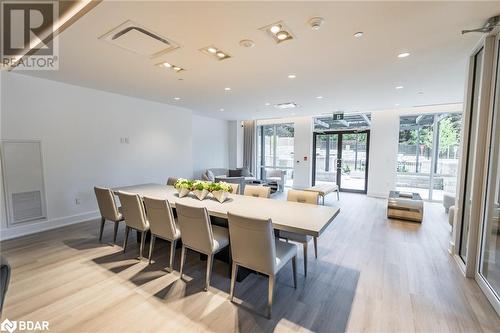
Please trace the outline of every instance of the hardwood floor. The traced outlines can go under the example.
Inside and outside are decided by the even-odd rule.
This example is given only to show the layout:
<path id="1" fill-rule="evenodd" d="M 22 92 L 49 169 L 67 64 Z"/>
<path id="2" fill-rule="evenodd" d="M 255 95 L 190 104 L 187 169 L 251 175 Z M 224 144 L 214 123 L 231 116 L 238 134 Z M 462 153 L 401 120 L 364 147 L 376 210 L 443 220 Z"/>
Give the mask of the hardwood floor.
<path id="1" fill-rule="evenodd" d="M 131 239 L 126 253 L 122 254 L 121 247 L 105 243 L 112 240 L 112 224 L 107 224 L 102 245 L 97 241 L 98 221 L 92 221 L 0 243 L 1 251 L 14 268 L 2 318 L 13 320 L 49 320 L 51 332 L 186 332 L 190 331 L 237 332 L 303 331 L 330 332 L 499 332 L 500 320 L 473 280 L 464 279 L 447 250 L 451 232 L 442 205 L 426 203 L 423 224 L 387 220 L 385 216 L 385 201 L 360 195 L 341 193 L 341 201 L 337 202 L 333 195 L 328 197 L 325 204 L 341 206 L 341 214 L 319 239 L 319 257 L 315 261 L 311 241 L 309 255 L 308 277 L 304 280 L 300 248 L 298 267 L 298 289 L 293 288 L 291 266 L 283 269 L 277 279 L 272 320 L 266 320 L 267 278 L 252 274 L 236 286 L 237 305 L 228 301 L 229 284 L 227 263 L 215 260 L 210 292 L 203 292 L 205 265 L 197 254 L 189 251 L 184 282 L 178 276 L 180 249 L 176 252 L 175 273 L 168 273 L 164 269 L 168 264 L 168 243 L 157 242 L 152 265 L 136 260 L 138 253 L 137 244 Z M 117 244 L 122 244 L 124 229 L 121 225 Z"/>

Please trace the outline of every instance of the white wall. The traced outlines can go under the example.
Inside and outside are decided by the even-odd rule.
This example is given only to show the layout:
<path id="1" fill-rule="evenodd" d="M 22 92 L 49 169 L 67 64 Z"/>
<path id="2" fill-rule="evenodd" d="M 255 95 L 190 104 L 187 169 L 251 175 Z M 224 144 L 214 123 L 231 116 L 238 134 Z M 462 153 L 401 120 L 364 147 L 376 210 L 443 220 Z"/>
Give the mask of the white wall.
<path id="1" fill-rule="evenodd" d="M 200 179 L 203 171 L 208 168 L 228 168 L 228 121 L 195 115 L 192 116 L 193 139 L 193 177 L 196 179 Z"/>
<path id="2" fill-rule="evenodd" d="M 207 166 L 227 165 L 227 121 L 194 116 L 190 110 L 173 106 L 125 96 L 12 73 L 1 73 L 1 139 L 33 139 L 42 141 L 42 146 L 48 217 L 47 221 L 7 229 L 5 215 L 1 219 L 0 239 L 4 239 L 94 218 L 98 213 L 93 191 L 93 185 L 116 186 L 151 182 L 164 183 L 169 176 L 189 177 L 193 176 L 193 157 L 197 168 L 201 168 L 207 160 Z M 129 137 L 129 144 L 119 142 L 121 137 Z M 75 198 L 80 199 L 80 205 L 75 204 Z"/>
<path id="3" fill-rule="evenodd" d="M 397 109 L 383 110 L 371 112 L 372 120 L 370 136 L 370 151 L 368 177 L 368 195 L 379 197 L 387 197 L 390 190 L 395 188 L 399 134 L 399 126 L 400 116 L 405 115 L 413 115 L 427 113 L 454 112 L 462 112 L 463 107 L 461 103 L 454 104 Z"/>

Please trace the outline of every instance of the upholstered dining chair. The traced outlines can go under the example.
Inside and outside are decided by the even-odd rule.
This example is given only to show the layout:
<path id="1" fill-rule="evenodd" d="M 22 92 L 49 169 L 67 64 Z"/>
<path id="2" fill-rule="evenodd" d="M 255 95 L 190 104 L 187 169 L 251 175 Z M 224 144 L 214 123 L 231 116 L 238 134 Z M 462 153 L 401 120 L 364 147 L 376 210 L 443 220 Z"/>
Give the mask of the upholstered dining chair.
<path id="1" fill-rule="evenodd" d="M 172 209 L 168 201 L 166 200 L 147 197 L 143 197 L 147 218 L 150 225 L 150 231 L 151 235 L 149 255 L 149 263 L 151 264 L 152 253 L 154 248 L 156 237 L 166 240 L 170 242 L 170 255 L 169 268 L 171 272 L 173 269 L 173 263 L 175 255 L 176 242 L 181 236 L 180 231 L 176 223 Z"/>
<path id="2" fill-rule="evenodd" d="M 176 203 L 176 208 L 181 235 L 182 243 L 180 271 L 180 277 L 183 278 L 183 271 L 186 255 L 186 249 L 190 249 L 208 256 L 207 263 L 205 287 L 205 291 L 209 289 L 214 256 L 215 254 L 224 248 L 229 245 L 229 236 L 227 228 L 211 225 L 210 218 L 207 210 L 204 206 L 200 208 L 188 206 Z"/>
<path id="3" fill-rule="evenodd" d="M 245 217 L 228 212 L 228 218 L 229 232 L 231 241 L 232 265 L 232 269 L 230 293 L 230 299 L 233 301 L 236 276 L 237 276 L 238 267 L 241 266 L 251 269 L 268 276 L 268 316 L 271 317 L 275 277 L 280 270 L 291 260 L 293 273 L 294 289 L 297 285 L 296 266 L 297 245 L 275 240 L 271 219 L 264 220 Z"/>
<path id="4" fill-rule="evenodd" d="M 102 238 L 104 227 L 105 222 L 108 221 L 114 222 L 114 232 L 113 243 L 116 243 L 117 231 L 119 226 L 119 222 L 123 221 L 123 216 L 116 204 L 114 195 L 111 189 L 99 187 L 95 186 L 94 190 L 98 204 L 101 216 L 101 220 L 99 234 L 99 241 L 102 241 Z"/>
<path id="5" fill-rule="evenodd" d="M 143 201 L 139 195 L 125 192 L 119 191 L 118 196 L 121 203 L 123 214 L 125 221 L 126 226 L 125 231 L 125 237 L 123 247 L 123 251 L 125 254 L 130 229 L 133 229 L 141 233 L 141 239 L 139 255 L 139 259 L 142 260 L 145 241 L 146 236 L 149 229 L 149 223 L 146 217 Z"/>
<path id="6" fill-rule="evenodd" d="M 169 177 L 167 181 L 166 185 L 173 186 L 174 186 L 178 179 L 179 178 L 173 177 Z"/>
<path id="7" fill-rule="evenodd" d="M 317 237 L 313 237 L 309 236 L 286 231 L 281 231 L 280 229 L 279 236 L 280 238 L 284 238 L 288 241 L 293 241 L 301 243 L 303 245 L 304 261 L 304 275 L 307 276 L 307 254 L 308 242 L 313 238 L 315 257 L 317 260 Z M 307 204 L 312 204 L 317 205 L 318 201 L 318 193 L 309 191 L 298 190 L 294 190 L 290 189 L 287 196 L 287 201 L 296 202 Z"/>
<path id="8" fill-rule="evenodd" d="M 229 183 L 230 187 L 231 185 L 232 190 L 232 194 L 240 194 L 239 190 L 240 186 L 240 184 L 234 183 Z"/>
<path id="9" fill-rule="evenodd" d="M 270 196 L 270 187 L 257 185 L 245 185 L 244 191 L 244 195 L 246 196 L 250 196 L 264 198 L 269 198 Z"/>

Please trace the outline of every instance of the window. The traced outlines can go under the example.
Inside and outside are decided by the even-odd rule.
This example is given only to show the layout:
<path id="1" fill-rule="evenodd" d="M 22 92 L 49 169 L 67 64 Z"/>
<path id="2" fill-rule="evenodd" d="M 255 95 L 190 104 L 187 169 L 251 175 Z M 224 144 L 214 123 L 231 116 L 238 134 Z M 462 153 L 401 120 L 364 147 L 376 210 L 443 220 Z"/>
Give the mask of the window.
<path id="1" fill-rule="evenodd" d="M 456 189 L 458 170 L 458 154 L 461 120 L 461 113 L 447 113 L 445 114 L 429 114 L 414 116 L 405 116 L 400 118 L 400 126 L 397 165 L 396 190 L 404 191 L 417 192 L 426 200 L 442 201 L 444 192 L 456 193 Z"/>
<path id="2" fill-rule="evenodd" d="M 286 172 L 285 186 L 291 186 L 293 182 L 294 152 L 294 128 L 293 124 L 273 124 L 267 125 L 258 126 L 257 131 L 258 144 L 257 145 L 258 162 L 260 166 L 258 175 L 261 179 L 264 169 L 280 169 Z"/>

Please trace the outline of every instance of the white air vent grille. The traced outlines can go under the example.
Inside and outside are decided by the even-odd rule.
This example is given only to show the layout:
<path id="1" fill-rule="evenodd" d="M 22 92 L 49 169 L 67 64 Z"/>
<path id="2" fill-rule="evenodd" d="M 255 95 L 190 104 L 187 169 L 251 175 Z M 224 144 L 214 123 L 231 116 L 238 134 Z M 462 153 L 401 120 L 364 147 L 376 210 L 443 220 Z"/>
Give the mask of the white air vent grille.
<path id="1" fill-rule="evenodd" d="M 165 54 L 179 48 L 179 45 L 170 39 L 160 35 L 141 25 L 129 20 L 125 22 L 99 38 L 123 49 L 152 58 Z"/>
<path id="2" fill-rule="evenodd" d="M 14 193 L 12 195 L 13 217 L 14 223 L 16 223 L 38 219 L 44 218 L 43 213 L 41 195 L 41 191 L 30 191 L 32 192 Z"/>

